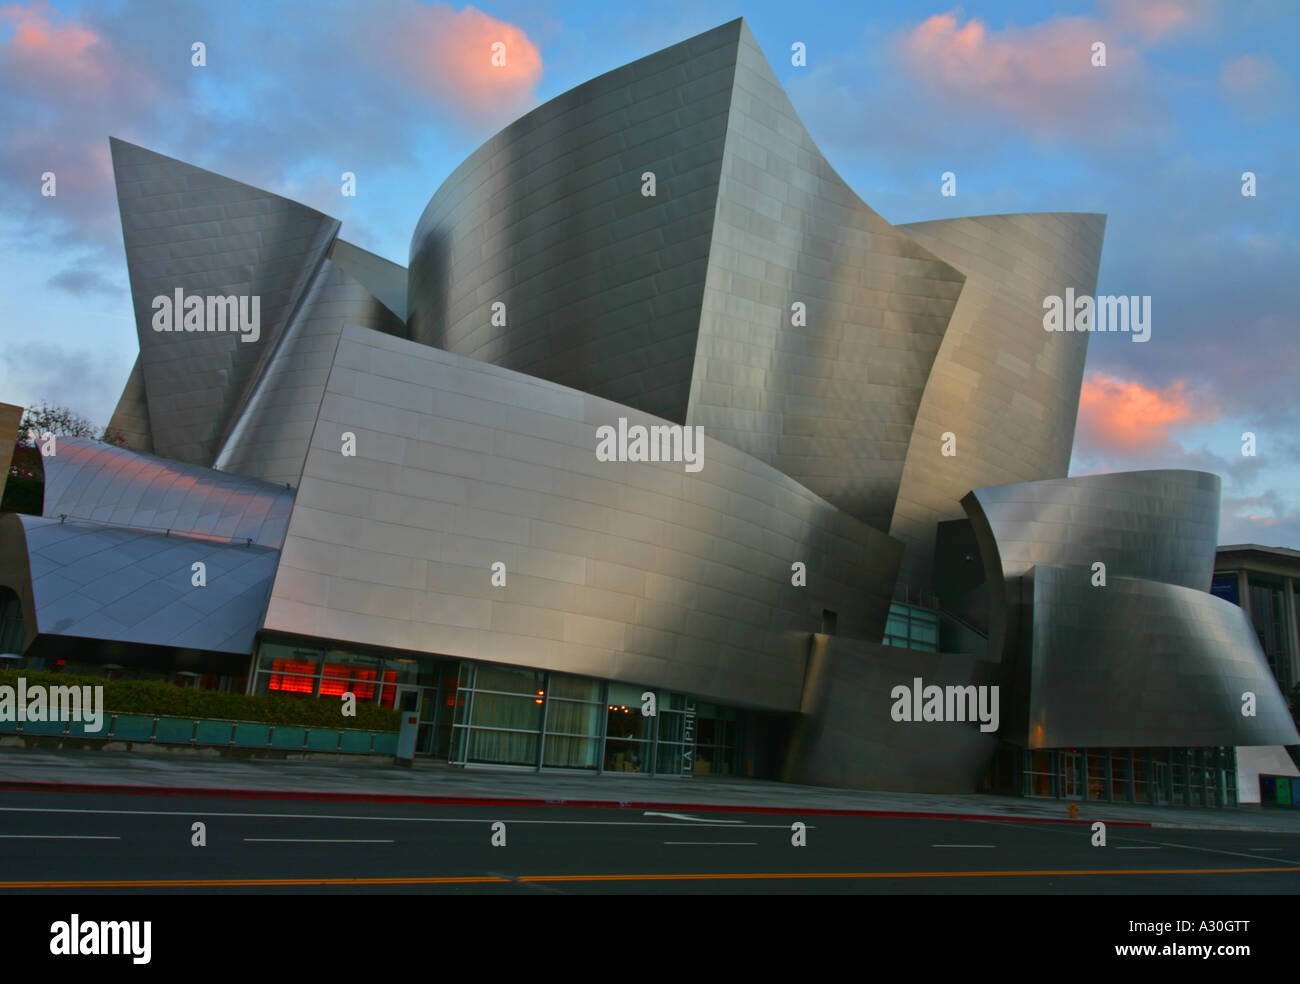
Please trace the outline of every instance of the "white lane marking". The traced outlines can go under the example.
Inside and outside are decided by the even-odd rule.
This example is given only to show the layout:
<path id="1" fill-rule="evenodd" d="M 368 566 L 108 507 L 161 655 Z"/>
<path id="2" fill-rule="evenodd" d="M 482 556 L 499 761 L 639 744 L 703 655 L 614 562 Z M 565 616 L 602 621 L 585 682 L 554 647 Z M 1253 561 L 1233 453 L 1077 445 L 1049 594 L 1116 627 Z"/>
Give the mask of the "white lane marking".
<path id="1" fill-rule="evenodd" d="M 121 839 L 120 836 L 82 835 L 57 835 L 35 834 L 0 834 L 0 838 L 7 839 L 77 839 L 92 840 Z"/>
<path id="2" fill-rule="evenodd" d="M 695 846 L 757 846 L 757 842 L 719 842 L 715 841 L 701 842 L 669 841 L 665 841 L 664 845 Z"/>
<path id="3" fill-rule="evenodd" d="M 1162 847 L 1205 852 L 1271 862 L 1280 860 L 1295 865 L 1300 865 L 1300 861 L 1281 858 L 1261 858 L 1253 854 L 1215 849 L 1194 845 L 1156 842 Z"/>
<path id="4" fill-rule="evenodd" d="M 467 823 L 479 824 L 496 822 L 499 818 L 453 818 L 307 814 L 238 812 L 225 812 L 198 810 L 179 811 L 0 807 L 0 812 L 27 813 L 55 813 L 134 816 L 207 816 L 240 818 L 354 820 L 389 822 Z M 505 822 L 513 824 L 619 826 L 683 826 L 680 822 L 658 821 L 600 821 L 578 820 L 513 819 Z M 767 825 L 747 824 L 753 829 L 769 829 L 790 830 L 789 824 L 775 824 Z M 814 825 L 809 824 L 806 829 L 816 829 Z M 508 805 L 505 809 L 518 809 Z"/>
<path id="5" fill-rule="evenodd" d="M 707 818 L 701 818 L 684 814 L 664 812 L 645 811 L 643 815 L 648 817 L 652 816 L 659 817 L 671 818 L 684 821 L 691 821 L 700 823 L 723 824 L 745 824 L 745 821 Z"/>
<path id="6" fill-rule="evenodd" d="M 931 844 L 931 848 L 995 848 L 997 845 L 973 844 Z"/>
<path id="7" fill-rule="evenodd" d="M 393 839 L 336 839 L 314 838 L 252 838 L 246 837 L 242 839 L 246 842 L 288 843 L 394 843 Z"/>

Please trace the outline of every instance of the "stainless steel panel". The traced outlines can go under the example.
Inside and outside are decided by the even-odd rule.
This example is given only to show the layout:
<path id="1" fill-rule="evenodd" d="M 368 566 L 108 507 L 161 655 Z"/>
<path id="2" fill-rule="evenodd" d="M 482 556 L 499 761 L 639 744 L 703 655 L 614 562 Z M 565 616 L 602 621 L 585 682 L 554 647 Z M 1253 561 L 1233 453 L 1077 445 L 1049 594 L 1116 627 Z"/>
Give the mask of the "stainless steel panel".
<path id="1" fill-rule="evenodd" d="M 741 22 L 735 21 L 620 68 L 565 93 L 505 128 L 462 163 L 433 195 L 412 236 L 409 267 L 409 322 L 413 339 L 607 398 L 680 423 L 685 418 Z M 657 175 L 656 196 L 641 196 L 643 171 Z M 506 325 L 492 325 L 491 304 L 506 304 Z"/>
<path id="2" fill-rule="evenodd" d="M 1092 587 L 1089 568 L 1036 566 L 1024 580 L 1025 603 L 1032 613 L 1032 689 L 1029 702 L 1027 744 L 1031 747 L 1092 746 L 1180 746 L 1295 745 L 1300 739 L 1285 701 L 1271 673 L 1247 614 L 1237 606 L 1207 593 L 1182 586 L 1128 578 L 1108 578 L 1106 587 Z M 1256 716 L 1242 715 L 1244 693 L 1255 694 Z"/>
<path id="3" fill-rule="evenodd" d="M 898 549 L 887 536 L 848 516 L 765 464 L 704 435 L 704 469 L 690 474 L 681 462 L 599 462 L 595 455 L 597 426 L 665 422 L 601 398 L 415 343 L 350 326 L 344 329 L 309 452 L 265 626 L 272 630 L 414 651 L 530 665 L 680 690 L 737 704 L 794 711 L 800 705 L 809 634 L 819 628 L 823 608 L 838 612 L 840 630 L 880 638 Z M 412 437 L 373 431 L 361 424 L 367 408 L 397 398 L 421 407 L 425 422 Z M 343 430 L 357 433 L 356 458 L 340 455 Z M 807 588 L 791 585 L 791 564 L 807 564 Z M 491 563 L 506 563 L 507 586 L 491 586 Z M 531 434 L 509 429 L 514 418 L 532 421 Z M 751 521 L 738 520 L 731 504 L 742 501 Z M 522 418 L 491 412 L 505 406 L 524 411 Z M 490 420 L 499 425 L 464 429 L 468 420 Z M 437 443 L 450 436 L 465 447 Z"/>
<path id="4" fill-rule="evenodd" d="M 985 766 L 999 736 L 969 722 L 899 722 L 892 719 L 893 688 L 901 684 L 911 688 L 918 676 L 925 686 L 999 686 L 1001 667 L 997 662 L 884 646 L 873 642 L 819 634 L 812 638 L 809 674 L 801 714 L 786 756 L 783 779 L 804 784 L 924 792 L 976 792 Z"/>
<path id="5" fill-rule="evenodd" d="M 297 486 L 340 332 L 344 324 L 355 324 L 396 335 L 406 333 L 401 321 L 352 275 L 328 260 L 323 260 L 310 282 L 270 360 L 255 380 L 247 404 L 242 408 L 216 456 L 215 467 L 258 479 Z"/>
<path id="6" fill-rule="evenodd" d="M 876 214 L 840 178 L 811 139 L 747 26 L 742 26 L 692 382 L 688 422 L 779 469 L 845 511 L 879 529 L 888 530 L 914 420 L 931 366 L 966 280 L 962 273 Z M 806 305 L 806 326 L 793 326 L 791 305 Z"/>
<path id="7" fill-rule="evenodd" d="M 153 451 L 191 464 L 211 465 L 253 382 L 261 375 L 294 309 L 335 236 L 339 222 L 305 206 L 114 138 L 110 145 L 140 347 Z M 187 295 L 260 296 L 261 331 L 258 342 L 244 342 L 239 332 L 154 332 L 152 298 L 172 295 L 179 288 Z"/>
<path id="8" fill-rule="evenodd" d="M 970 494 L 994 538 L 1005 578 L 1022 575 L 1035 565 L 1088 566 L 1102 561 L 1108 577 L 1141 578 L 1209 591 L 1218 539 L 1220 478 L 1210 473 L 1184 470 L 1153 470 L 1084 476 L 979 489 Z"/>
<path id="9" fill-rule="evenodd" d="M 44 516 L 97 522 L 106 525 L 234 539 L 250 539 L 256 544 L 278 548 L 283 540 L 293 500 L 293 492 L 280 486 L 83 439 L 58 437 L 55 455 L 42 459 L 45 472 Z"/>
<path id="10" fill-rule="evenodd" d="M 24 611 L 29 636 L 39 633 L 220 652 L 250 653 L 266 606 L 279 555 L 275 548 L 186 536 L 21 515 L 6 518 L 4 545 L 8 555 L 18 551 L 13 539 L 21 534 L 29 568 L 19 593 L 32 599 Z M 206 586 L 193 585 L 193 563 L 205 564 Z"/>
<path id="11" fill-rule="evenodd" d="M 936 523 L 964 517 L 958 502 L 969 490 L 1002 484 L 1064 477 L 1068 471 L 1089 334 L 1048 332 L 1043 328 L 1043 298 L 1074 288 L 1077 294 L 1094 294 L 1105 223 L 1104 215 L 1075 213 L 982 216 L 907 224 L 898 228 L 965 274 L 967 279 L 925 387 L 911 436 L 890 533 L 908 544 L 899 580 L 920 589 L 930 587 Z M 941 455 L 942 435 L 949 431 L 957 436 L 956 455 Z"/>

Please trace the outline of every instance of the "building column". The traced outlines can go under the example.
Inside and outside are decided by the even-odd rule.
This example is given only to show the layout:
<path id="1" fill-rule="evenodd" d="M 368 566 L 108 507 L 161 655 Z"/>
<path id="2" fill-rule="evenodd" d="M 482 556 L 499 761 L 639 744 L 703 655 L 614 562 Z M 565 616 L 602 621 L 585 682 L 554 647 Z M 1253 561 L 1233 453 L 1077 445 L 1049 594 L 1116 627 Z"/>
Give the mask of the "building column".
<path id="1" fill-rule="evenodd" d="M 1283 686 L 1284 692 L 1293 687 L 1300 678 L 1300 630 L 1298 632 L 1295 584 L 1295 578 L 1284 577 L 1285 592 L 1287 668 L 1288 678 Z"/>

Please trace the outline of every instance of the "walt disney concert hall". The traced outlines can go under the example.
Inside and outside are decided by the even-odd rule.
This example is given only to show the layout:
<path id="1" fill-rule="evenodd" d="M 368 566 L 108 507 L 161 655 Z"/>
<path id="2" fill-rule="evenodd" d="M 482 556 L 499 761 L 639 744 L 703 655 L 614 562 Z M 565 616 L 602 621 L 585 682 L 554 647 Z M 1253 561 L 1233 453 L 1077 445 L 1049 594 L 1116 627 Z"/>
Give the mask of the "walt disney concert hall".
<path id="1" fill-rule="evenodd" d="M 859 199 L 818 151 L 746 24 L 739 19 L 593 79 L 524 115 L 469 156 L 435 192 L 413 228 L 407 269 L 353 246 L 322 212 L 117 139 L 111 148 L 140 352 L 112 421 L 126 447 L 68 438 L 45 463 L 44 514 L 0 517 L 0 586 L 22 621 L 16 649 L 30 665 L 170 680 L 178 674 L 217 689 L 418 707 L 418 753 L 454 764 L 671 776 L 752 776 L 831 786 L 1166 802 L 1235 803 L 1237 747 L 1300 744 L 1300 738 L 1245 612 L 1210 593 L 1221 485 L 1215 474 L 1173 470 L 1067 477 L 1089 334 L 1044 331 L 1044 297 L 1094 293 L 1106 217 L 1072 212 L 980 216 L 892 225 Z M 602 434 L 619 434 L 616 454 L 597 454 Z"/>

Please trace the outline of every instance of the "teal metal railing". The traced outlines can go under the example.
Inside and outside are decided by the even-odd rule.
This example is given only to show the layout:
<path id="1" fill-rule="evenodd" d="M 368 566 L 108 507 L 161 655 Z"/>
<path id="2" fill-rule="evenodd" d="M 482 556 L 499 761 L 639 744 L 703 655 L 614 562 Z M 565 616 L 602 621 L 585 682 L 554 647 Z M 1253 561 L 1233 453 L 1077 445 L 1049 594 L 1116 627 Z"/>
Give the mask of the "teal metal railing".
<path id="1" fill-rule="evenodd" d="M 104 727 L 98 732 L 87 732 L 84 722 L 71 721 L 37 722 L 0 721 L 0 733 L 38 736 L 87 738 L 211 747 L 227 747 L 390 755 L 396 753 L 397 733 L 389 732 L 280 725 L 240 721 L 106 712 Z"/>

